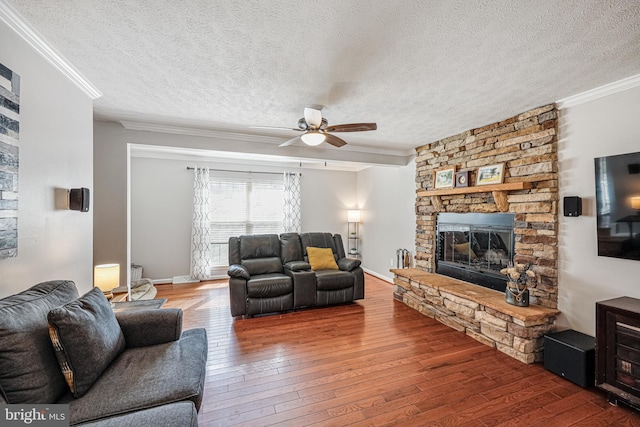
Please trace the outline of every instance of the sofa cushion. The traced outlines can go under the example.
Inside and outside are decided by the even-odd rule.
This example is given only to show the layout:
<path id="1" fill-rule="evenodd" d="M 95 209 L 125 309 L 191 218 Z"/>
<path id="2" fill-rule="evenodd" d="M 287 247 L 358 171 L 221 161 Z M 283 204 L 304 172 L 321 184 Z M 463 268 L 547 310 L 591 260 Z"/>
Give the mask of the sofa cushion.
<path id="1" fill-rule="evenodd" d="M 260 274 L 275 273 L 283 273 L 283 267 L 281 259 L 278 257 L 266 257 L 264 258 L 250 259 L 242 260 L 242 265 L 249 273 L 252 276 Z"/>
<path id="2" fill-rule="evenodd" d="M 75 397 L 79 397 L 86 393 L 111 362 L 124 350 L 125 346 L 124 336 L 109 303 L 100 289 L 94 288 L 81 297 L 61 307 L 51 310 L 48 315 L 50 336 L 61 368 L 69 387 Z"/>
<path id="3" fill-rule="evenodd" d="M 299 261 L 304 259 L 302 249 L 300 237 L 298 233 L 284 233 L 280 235 L 281 252 L 281 256 L 283 264 L 286 264 L 293 261 Z"/>
<path id="4" fill-rule="evenodd" d="M 337 270 L 339 269 L 334 256 L 333 252 L 331 248 L 327 248 L 307 247 L 308 260 L 312 270 L 316 271 L 321 270 Z"/>
<path id="5" fill-rule="evenodd" d="M 179 402 L 116 416 L 80 424 L 82 427 L 117 427 L 128 426 L 145 427 L 168 426 L 193 427 L 197 427 L 197 414 L 193 402 Z"/>
<path id="6" fill-rule="evenodd" d="M 354 275 L 348 272 L 339 270 L 324 270 L 316 272 L 316 286 L 317 290 L 329 291 L 342 289 L 354 286 Z"/>
<path id="7" fill-rule="evenodd" d="M 78 292 L 74 282 L 61 280 L 40 283 L 27 290 L 0 300 L 0 391 L 7 403 L 13 404 L 28 403 L 53 403 L 60 398 L 68 388 L 59 367 L 48 333 L 47 313 L 53 308 L 60 306 L 78 297 Z"/>
<path id="8" fill-rule="evenodd" d="M 291 277 L 281 274 L 275 274 L 268 274 L 253 276 L 247 283 L 247 297 L 252 298 L 265 298 L 276 297 L 293 293 L 293 283 Z"/>
<path id="9" fill-rule="evenodd" d="M 264 234 L 260 235 L 250 235 L 240 236 L 240 258 L 244 260 L 257 258 L 280 257 L 280 241 L 278 235 L 274 234 Z"/>
<path id="10" fill-rule="evenodd" d="M 301 233 L 300 236 L 301 242 L 303 249 L 304 254 L 306 257 L 307 253 L 306 247 L 331 248 L 334 254 L 337 252 L 334 240 L 332 234 L 330 233 L 310 232 L 312 233 Z"/>
<path id="11" fill-rule="evenodd" d="M 145 347 L 127 348 L 105 371 L 88 391 L 80 399 L 74 399 L 70 393 L 56 403 L 69 404 L 71 425 L 100 419 L 177 402 L 191 400 L 195 405 L 197 411 L 200 407 L 203 389 L 208 345 L 205 329 L 192 329 L 184 332 L 179 340 L 168 343 Z M 154 425 L 169 425 L 164 422 Z"/>

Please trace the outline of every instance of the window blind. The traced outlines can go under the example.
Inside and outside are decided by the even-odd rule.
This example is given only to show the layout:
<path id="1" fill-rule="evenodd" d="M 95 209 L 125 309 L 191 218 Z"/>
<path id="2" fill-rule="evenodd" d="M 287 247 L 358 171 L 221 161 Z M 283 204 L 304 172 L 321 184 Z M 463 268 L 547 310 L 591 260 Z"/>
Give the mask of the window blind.
<path id="1" fill-rule="evenodd" d="M 210 180 L 211 196 L 211 244 L 213 255 L 213 265 L 222 266 L 228 265 L 228 237 L 250 234 L 262 234 L 273 233 L 278 234 L 283 232 L 283 181 L 281 176 L 262 176 L 252 173 L 245 176 L 212 176 Z"/>

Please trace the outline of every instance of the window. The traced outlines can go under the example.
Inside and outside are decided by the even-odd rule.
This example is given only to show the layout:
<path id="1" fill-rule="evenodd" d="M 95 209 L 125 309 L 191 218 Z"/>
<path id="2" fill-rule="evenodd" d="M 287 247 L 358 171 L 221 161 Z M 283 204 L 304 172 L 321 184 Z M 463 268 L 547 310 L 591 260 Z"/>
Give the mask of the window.
<path id="1" fill-rule="evenodd" d="M 211 202 L 211 247 L 214 266 L 228 266 L 228 237 L 250 234 L 283 233 L 283 180 L 281 175 L 246 174 L 240 177 L 236 176 L 230 177 L 212 176 L 210 180 Z"/>

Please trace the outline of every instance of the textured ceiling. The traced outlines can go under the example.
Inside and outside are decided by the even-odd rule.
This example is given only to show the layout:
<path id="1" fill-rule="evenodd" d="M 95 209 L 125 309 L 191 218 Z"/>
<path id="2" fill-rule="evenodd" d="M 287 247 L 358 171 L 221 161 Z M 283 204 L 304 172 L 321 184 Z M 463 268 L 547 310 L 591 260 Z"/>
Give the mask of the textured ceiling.
<path id="1" fill-rule="evenodd" d="M 342 0 L 197 1 L 153 0 L 6 0 L 104 95 L 94 102 L 97 118 L 136 120 L 257 134 L 249 125 L 295 126 L 305 106 L 321 105 L 329 124 L 370 121 L 379 123 L 376 132 L 339 134 L 352 145 L 406 151 L 423 144 L 640 73 L 640 0 L 517 0 L 436 1 Z M 291 137 L 287 132 L 262 131 L 264 135 Z"/>

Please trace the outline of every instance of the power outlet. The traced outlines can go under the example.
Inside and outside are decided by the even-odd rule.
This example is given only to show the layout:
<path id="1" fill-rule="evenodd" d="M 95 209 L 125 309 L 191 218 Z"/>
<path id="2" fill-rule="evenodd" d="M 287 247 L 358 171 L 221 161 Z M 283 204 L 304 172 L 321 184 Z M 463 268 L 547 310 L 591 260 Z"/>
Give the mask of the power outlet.
<path id="1" fill-rule="evenodd" d="M 394 267 L 392 266 L 394 266 L 394 259 L 392 258 L 390 258 L 390 266 Z"/>

